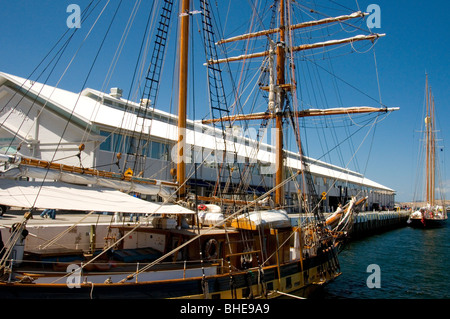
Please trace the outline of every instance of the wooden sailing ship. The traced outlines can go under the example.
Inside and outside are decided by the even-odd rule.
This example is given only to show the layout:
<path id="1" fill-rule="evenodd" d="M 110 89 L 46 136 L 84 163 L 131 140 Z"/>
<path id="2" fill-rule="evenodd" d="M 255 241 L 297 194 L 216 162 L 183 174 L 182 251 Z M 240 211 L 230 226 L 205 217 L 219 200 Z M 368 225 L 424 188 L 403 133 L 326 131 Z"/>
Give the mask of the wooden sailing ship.
<path id="1" fill-rule="evenodd" d="M 410 226 L 415 227 L 426 228 L 439 227 L 445 225 L 447 221 L 447 212 L 445 208 L 445 199 L 441 197 L 440 205 L 437 197 L 436 196 L 436 188 L 441 189 L 436 183 L 436 180 L 439 175 L 437 173 L 437 163 L 438 165 L 436 147 L 436 130 L 435 109 L 434 98 L 431 89 L 428 84 L 428 75 L 426 75 L 426 102 L 425 129 L 424 133 L 425 135 L 425 191 L 426 205 L 413 212 L 407 222 Z M 443 195 L 441 191 L 441 196 Z"/>
<path id="2" fill-rule="evenodd" d="M 393 111 L 386 108 L 358 107 L 349 108 L 289 110 L 285 103 L 295 92 L 297 84 L 286 78 L 287 55 L 295 52 L 359 41 L 372 41 L 383 35 L 374 34 L 355 36 L 350 38 L 296 46 L 287 38 L 295 30 L 330 23 L 337 23 L 366 16 L 362 12 L 293 25 L 289 21 L 289 0 L 277 1 L 279 27 L 221 41 L 217 44 L 265 36 L 269 41 L 269 49 L 260 53 L 217 59 L 213 46 L 209 46 L 206 66 L 209 73 L 220 74 L 219 64 L 259 57 L 268 58 L 270 76 L 268 85 L 260 88 L 268 93 L 267 112 L 247 115 L 231 115 L 227 112 L 202 122 L 206 124 L 233 122 L 243 120 L 275 120 L 276 126 L 275 164 L 276 168 L 274 187 L 251 201 L 221 196 L 188 196 L 185 156 L 186 144 L 186 125 L 188 81 L 189 22 L 192 15 L 190 0 L 182 0 L 180 11 L 178 123 L 178 165 L 173 171 L 176 181 L 165 182 L 134 176 L 132 172 L 114 173 L 93 169 L 79 168 L 42 160 L 25 158 L 15 155 L 3 155 L 2 160 L 7 163 L 10 177 L 17 177 L 11 170 L 19 168 L 21 172 L 26 168 L 36 178 L 44 178 L 53 172 L 58 172 L 51 178 L 56 181 L 92 185 L 94 180 L 99 185 L 124 189 L 124 183 L 134 187 L 128 188 L 140 193 L 159 193 L 162 187 L 166 188 L 165 203 L 148 211 L 155 216 L 152 226 L 140 221 L 137 225 L 110 226 L 119 230 L 121 235 L 99 251 L 93 249 L 82 254 L 83 260 L 69 272 L 63 271 L 74 262 L 59 263 L 58 267 L 36 267 L 32 260 L 23 260 L 20 267 L 11 262 L 11 251 L 26 237 L 26 226 L 35 208 L 54 208 L 54 203 L 45 203 L 40 206 L 33 204 L 21 223 L 15 225 L 10 238 L 6 241 L 1 262 L 2 278 L 0 285 L 0 297 L 5 298 L 206 298 L 220 299 L 241 298 L 273 298 L 288 294 L 306 297 L 316 288 L 322 286 L 340 275 L 340 268 L 337 254 L 338 236 L 346 230 L 342 227 L 336 232 L 328 225 L 341 219 L 336 217 L 327 222 L 319 210 L 312 182 L 307 182 L 301 191 L 312 217 L 306 222 L 293 227 L 284 209 L 284 184 L 300 175 L 306 181 L 312 181 L 307 165 L 287 177 L 283 165 L 283 121 L 290 118 Z M 152 256 L 145 263 L 116 266 L 112 261 L 110 251 L 120 249 L 121 244 L 134 232 L 164 242 L 162 251 L 151 250 Z M 201 0 L 202 21 L 211 27 L 208 1 Z M 205 43 L 215 43 L 211 29 L 205 28 L 204 33 Z M 353 202 L 345 212 L 347 226 L 353 212 Z M 267 36 L 271 34 L 279 36 L 276 43 Z M 273 192 L 274 206 L 266 200 Z M 227 111 L 226 107 L 215 105 L 215 110 Z M 303 151 L 299 140 L 299 152 L 303 157 Z M 166 4 L 172 5 L 172 0 L 165 0 Z M 103 179 L 111 182 L 102 184 Z"/>

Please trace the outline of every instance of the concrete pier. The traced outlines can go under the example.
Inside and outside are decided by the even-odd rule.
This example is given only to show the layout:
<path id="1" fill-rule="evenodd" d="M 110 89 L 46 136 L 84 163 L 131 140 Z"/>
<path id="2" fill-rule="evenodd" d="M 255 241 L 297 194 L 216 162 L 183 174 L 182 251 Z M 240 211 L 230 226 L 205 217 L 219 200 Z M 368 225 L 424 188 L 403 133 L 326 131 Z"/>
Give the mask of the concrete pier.
<path id="1" fill-rule="evenodd" d="M 110 224 L 121 225 L 135 225 L 135 220 L 131 221 L 129 216 L 125 216 L 120 220 L 116 220 L 116 216 L 100 214 L 94 214 L 87 216 L 84 214 L 75 214 L 58 212 L 55 220 L 48 218 L 43 218 L 36 214 L 27 222 L 27 228 L 30 232 L 30 236 L 27 237 L 27 241 L 34 249 L 38 246 L 62 232 L 72 225 L 77 224 L 77 227 L 64 236 L 64 241 L 62 245 L 72 246 L 76 244 L 78 248 L 87 249 L 90 244 L 89 237 L 91 225 L 97 225 L 97 245 L 102 246 L 104 243 L 105 232 Z M 360 238 L 384 231 L 407 226 L 406 222 L 410 213 L 409 211 L 388 211 L 386 212 L 362 212 L 357 215 L 355 219 L 352 231 L 350 234 L 351 238 Z M 4 241 L 9 237 L 9 229 L 14 223 L 22 221 L 25 211 L 19 210 L 15 211 L 7 211 L 0 219 L 0 231 Z M 292 225 L 297 226 L 299 221 L 303 222 L 307 219 L 314 219 L 314 216 L 302 214 L 289 214 Z M 328 217 L 331 213 L 326 213 L 324 218 Z M 128 238 L 127 242 L 133 242 L 132 245 L 136 244 Z M 134 237 L 138 240 L 138 233 Z"/>
<path id="2" fill-rule="evenodd" d="M 353 227 L 352 233 L 350 234 L 352 238 L 359 238 L 371 235 L 375 233 L 394 229 L 407 226 L 406 220 L 407 221 L 411 212 L 407 211 L 388 211 L 386 212 L 368 212 L 360 213 L 356 216 Z"/>
<path id="3" fill-rule="evenodd" d="M 409 217 L 410 213 L 409 211 L 382 211 L 380 212 L 361 212 L 356 216 L 352 230 L 350 234 L 350 238 L 360 238 L 372 235 L 376 233 L 393 229 L 407 226 L 406 222 Z M 303 222 L 308 219 L 313 219 L 313 215 L 294 214 L 290 214 L 291 222 L 294 226 L 298 226 L 299 220 Z M 324 215 L 326 219 L 332 213 L 326 213 Z"/>

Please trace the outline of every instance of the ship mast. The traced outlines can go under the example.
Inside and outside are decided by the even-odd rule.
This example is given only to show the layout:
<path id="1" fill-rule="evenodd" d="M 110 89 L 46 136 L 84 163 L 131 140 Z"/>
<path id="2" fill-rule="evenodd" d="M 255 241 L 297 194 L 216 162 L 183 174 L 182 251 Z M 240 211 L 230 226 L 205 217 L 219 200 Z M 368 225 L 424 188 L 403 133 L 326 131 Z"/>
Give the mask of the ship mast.
<path id="1" fill-rule="evenodd" d="M 283 150 L 283 117 L 282 112 L 284 108 L 284 104 L 285 94 L 283 90 L 279 90 L 279 104 L 275 106 L 276 137 L 275 158 L 276 156 L 276 170 L 275 185 L 281 185 L 284 179 Z M 280 37 L 280 42 L 277 46 L 276 50 L 277 60 L 276 70 L 277 78 L 277 86 L 279 87 L 285 84 L 285 11 L 285 0 L 280 0 L 280 25 L 279 29 Z M 282 186 L 276 188 L 274 201 L 276 206 L 283 206 L 284 202 L 284 188 Z"/>
<path id="2" fill-rule="evenodd" d="M 179 198 L 184 198 L 186 193 L 185 180 L 185 160 L 184 156 L 186 144 L 186 116 L 187 94 L 188 59 L 189 14 L 186 14 L 189 12 L 190 0 L 182 0 L 180 17 L 181 21 L 180 26 L 179 51 L 180 56 L 179 65 L 179 83 L 178 106 L 178 121 L 177 166 L 177 181 L 179 186 L 178 195 Z"/>
<path id="3" fill-rule="evenodd" d="M 431 164 L 431 202 L 434 207 L 435 203 L 435 188 L 436 166 L 435 168 L 436 162 L 436 145 L 435 124 L 435 118 L 434 101 L 434 97 L 431 93 L 431 89 L 430 87 L 430 92 L 431 96 L 430 100 L 431 116 L 432 120 L 431 125 L 432 123 L 431 142 L 431 149 L 432 147 L 431 155 L 432 159 Z"/>
<path id="4" fill-rule="evenodd" d="M 426 200 L 432 207 L 435 203 L 435 144 L 434 127 L 435 123 L 434 114 L 434 99 L 432 95 L 431 88 L 428 87 L 428 75 L 426 75 L 426 105 L 427 111 L 425 119 L 426 129 Z"/>
<path id="5" fill-rule="evenodd" d="M 279 41 L 276 45 L 276 86 L 271 76 L 270 86 L 261 89 L 269 91 L 269 112 L 245 115 L 236 115 L 201 121 L 203 124 L 207 124 L 224 121 L 248 120 L 263 119 L 275 119 L 276 133 L 275 162 L 276 160 L 275 193 L 274 203 L 278 206 L 284 206 L 284 190 L 282 184 L 284 179 L 283 134 L 283 118 L 290 116 L 297 117 L 317 116 L 343 114 L 367 113 L 376 112 L 386 112 L 396 110 L 399 108 L 381 108 L 363 107 L 343 108 L 323 110 L 316 109 L 291 112 L 285 112 L 284 107 L 286 91 L 292 90 L 292 84 L 286 84 L 285 74 L 286 50 L 286 30 L 291 30 L 329 23 L 336 22 L 341 22 L 346 20 L 365 16 L 367 14 L 359 11 L 348 15 L 302 23 L 294 25 L 286 25 L 286 4 L 288 0 L 279 0 L 279 15 L 280 27 L 242 35 L 218 41 L 217 44 L 221 44 L 263 36 L 275 33 L 279 33 Z M 365 40 L 374 41 L 385 34 L 371 34 L 369 35 L 360 35 L 338 40 L 334 40 L 310 44 L 295 46 L 290 45 L 289 50 L 293 52 L 313 49 Z M 259 57 L 268 57 L 270 70 L 272 76 L 273 50 L 274 43 L 271 43 L 270 49 L 267 51 L 214 60 L 207 61 L 208 65 L 244 60 Z"/>

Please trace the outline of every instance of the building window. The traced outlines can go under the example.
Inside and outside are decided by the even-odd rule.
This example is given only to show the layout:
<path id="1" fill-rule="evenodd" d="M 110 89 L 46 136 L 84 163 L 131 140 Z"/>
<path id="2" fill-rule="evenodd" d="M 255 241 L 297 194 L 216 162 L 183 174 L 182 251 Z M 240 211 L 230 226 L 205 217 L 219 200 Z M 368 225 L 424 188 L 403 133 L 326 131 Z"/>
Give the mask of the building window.
<path id="1" fill-rule="evenodd" d="M 118 152 L 122 152 L 123 146 L 122 148 L 123 135 L 115 133 L 113 135 L 113 149 L 112 147 L 113 152 L 118 153 Z"/>
<path id="2" fill-rule="evenodd" d="M 156 159 L 160 159 L 161 153 L 161 143 L 152 141 L 154 142 L 151 143 L 150 156 L 151 158 Z"/>
<path id="3" fill-rule="evenodd" d="M 112 133 L 105 131 L 100 131 L 100 135 L 106 138 L 100 145 L 100 150 L 104 151 L 108 151 L 117 153 L 120 152 L 128 154 L 135 154 L 139 152 L 140 155 L 144 155 L 154 159 L 164 160 L 168 160 L 169 156 L 170 148 L 169 144 L 153 141 L 143 140 L 145 139 L 140 140 L 135 137 L 116 133 Z"/>
<path id="4" fill-rule="evenodd" d="M 127 149 L 127 153 L 130 154 L 138 154 L 138 152 L 142 154 L 142 149 L 138 149 L 139 147 L 138 148 L 139 139 L 134 137 L 127 136 L 125 144 Z"/>
<path id="5" fill-rule="evenodd" d="M 168 160 L 169 148 L 169 144 L 153 141 L 152 140 L 149 154 L 151 158 L 155 159 L 164 160 Z"/>
<path id="6" fill-rule="evenodd" d="M 100 135 L 107 138 L 100 144 L 100 150 L 107 151 L 111 151 L 111 144 L 112 140 L 111 133 L 104 131 L 100 131 Z"/>

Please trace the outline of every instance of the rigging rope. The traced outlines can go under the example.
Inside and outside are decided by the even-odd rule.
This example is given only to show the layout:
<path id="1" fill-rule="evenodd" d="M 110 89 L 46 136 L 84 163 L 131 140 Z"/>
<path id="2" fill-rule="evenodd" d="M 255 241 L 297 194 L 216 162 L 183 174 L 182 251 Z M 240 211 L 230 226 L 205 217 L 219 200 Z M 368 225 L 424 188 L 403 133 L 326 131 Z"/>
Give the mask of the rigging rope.
<path id="1" fill-rule="evenodd" d="M 139 72 L 139 67 L 146 37 L 150 24 L 154 20 L 150 18 L 155 14 L 154 5 L 153 3 L 149 12 L 146 24 L 145 31 L 142 38 L 138 57 L 136 61 L 131 82 L 125 107 L 124 108 L 124 115 L 130 110 L 129 102 L 132 98 L 133 87 L 138 76 L 137 75 Z M 118 150 L 120 154 L 121 153 L 125 153 L 124 165 L 123 169 L 125 169 L 128 158 L 129 149 L 125 149 L 127 142 L 128 136 L 123 136 L 126 138 L 122 138 L 121 132 L 126 126 L 125 119 L 125 115 L 122 119 L 117 135 L 121 137 L 114 141 L 112 158 L 116 157 Z M 134 123 L 131 123 L 132 118 L 129 116 L 130 126 Z M 144 62 L 142 62 L 141 67 L 142 69 L 144 66 Z M 139 86 L 138 88 L 135 90 L 139 90 Z M 136 121 L 139 119 L 136 117 Z M 123 150 L 121 152 L 120 148 Z M 144 124 L 142 128 L 144 128 Z"/>
<path id="2" fill-rule="evenodd" d="M 223 225 L 227 221 L 231 219 L 245 211 L 250 205 L 249 203 L 234 213 L 228 216 L 221 221 L 211 226 L 205 230 L 203 234 L 199 234 L 187 241 L 180 245 L 176 248 L 149 264 L 132 274 L 128 276 L 120 282 L 124 282 L 133 278 L 138 275 L 138 274 L 147 270 L 174 253 L 178 251 L 192 242 L 196 240 L 200 237 L 207 234 L 212 231 L 216 227 Z M 273 188 L 269 191 L 257 198 L 255 201 L 256 202 L 263 199 L 274 191 L 278 188 L 283 186 L 292 179 L 286 179 L 285 181 Z"/>
<path id="3" fill-rule="evenodd" d="M 7 115 L 5 120 L 1 123 L 2 127 L 12 113 L 12 110 L 18 108 L 22 100 L 24 100 L 31 90 L 35 82 L 30 80 L 31 77 L 38 69 L 50 55 L 53 50 L 57 48 L 58 44 L 62 41 L 70 29 L 68 29 L 57 41 L 54 45 L 35 68 L 27 78 L 27 81 L 26 81 L 20 85 L 19 90 L 15 92 L 5 105 L 0 112 L 1 114 L 5 109 L 19 93 L 23 88 L 26 82 L 29 80 L 32 84 L 21 97 L 19 101 L 12 108 L 11 112 Z M 69 37 L 63 44 L 61 48 L 56 52 L 55 56 L 51 59 L 38 76 L 37 81 L 51 65 L 56 58 L 56 62 L 55 62 L 43 84 L 45 85 L 48 81 L 53 72 L 58 64 L 69 44 L 79 28 L 75 28 L 75 29 Z M 27 118 L 34 106 L 41 93 L 45 86 L 42 86 L 40 90 L 32 101 L 31 105 L 23 118 L 22 122 L 19 126 L 14 135 L 16 138 L 20 129 L 25 122 Z M 82 13 L 82 23 L 87 19 L 94 10 L 97 7 L 98 3 L 91 9 L 92 1 Z M 47 100 L 37 113 L 36 118 L 39 118 L 40 114 L 42 113 L 48 102 Z M 32 125 L 25 135 L 28 136 L 32 128 Z M 12 146 L 14 139 L 12 139 L 8 148 Z M 59 80 L 58 83 L 55 88 L 59 85 Z M 89 8 L 91 11 L 89 13 Z"/>
<path id="4" fill-rule="evenodd" d="M 65 69 L 63 73 L 59 79 L 57 84 L 53 91 L 54 92 L 71 65 L 78 54 L 81 48 L 86 41 L 89 36 L 101 17 L 105 11 L 110 1 L 108 1 L 103 8 L 92 26 L 89 30 L 82 43 L 78 48 Z M 101 50 L 108 34 L 111 28 L 112 23 L 116 16 L 119 8 L 122 1 L 120 1 L 110 24 L 98 50 L 95 58 L 92 64 L 83 84 L 82 88 L 84 88 L 90 75 Z M 60 138 L 55 151 L 50 162 L 53 162 L 57 151 L 62 141 L 64 135 L 66 131 L 69 126 L 70 121 L 73 116 L 75 109 L 78 103 L 81 96 L 81 92 L 78 96 L 73 109 L 69 116 L 69 117 L 60 136 Z M 34 207 L 36 203 L 42 187 L 45 181 L 48 171 L 47 171 L 38 192 L 33 204 L 32 207 Z M 46 104 L 45 103 L 41 111 L 43 110 Z"/>
<path id="5" fill-rule="evenodd" d="M 126 25 L 123 32 L 120 40 L 110 64 L 106 75 L 101 88 L 100 92 L 105 92 L 106 88 L 108 87 L 111 80 L 121 54 L 127 40 L 128 36 L 141 3 L 141 0 L 135 2 L 133 8 Z M 90 119 L 95 119 L 100 109 L 100 106 L 102 99 L 99 95 L 97 102 L 96 107 L 93 108 Z M 91 132 L 93 128 L 92 126 L 86 128 L 83 138 L 87 138 Z"/>
<path id="6" fill-rule="evenodd" d="M 54 244 L 60 239 L 63 237 L 79 224 L 88 217 L 92 215 L 94 212 L 95 211 L 91 211 L 82 218 L 80 220 L 64 230 L 51 239 L 44 243 L 42 247 L 39 248 L 41 249 L 45 249 Z"/>

